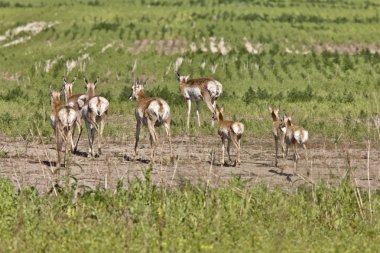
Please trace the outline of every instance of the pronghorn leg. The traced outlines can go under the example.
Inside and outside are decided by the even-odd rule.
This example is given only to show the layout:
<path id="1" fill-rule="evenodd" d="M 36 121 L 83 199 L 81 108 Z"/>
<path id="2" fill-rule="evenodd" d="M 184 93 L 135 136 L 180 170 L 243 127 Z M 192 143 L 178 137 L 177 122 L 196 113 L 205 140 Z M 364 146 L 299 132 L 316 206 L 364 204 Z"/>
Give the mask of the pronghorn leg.
<path id="1" fill-rule="evenodd" d="M 212 99 L 213 101 L 212 102 L 212 106 L 215 111 L 216 105 L 216 100 Z M 211 126 L 214 127 L 214 120 L 212 117 L 211 122 Z"/>
<path id="2" fill-rule="evenodd" d="M 200 107 L 200 101 L 196 101 L 196 111 L 198 122 L 198 126 L 200 127 L 201 126 L 200 119 L 200 113 L 199 115 Z"/>
<path id="3" fill-rule="evenodd" d="M 102 115 L 100 125 L 98 141 L 98 149 L 99 155 L 102 154 L 101 147 L 101 145 L 103 141 L 103 133 L 106 121 L 105 116 L 106 118 L 106 115 Z"/>
<path id="4" fill-rule="evenodd" d="M 62 146 L 60 134 L 61 134 L 60 131 L 61 131 L 59 127 L 56 126 L 55 132 L 56 138 L 56 144 L 57 158 L 56 167 L 61 167 L 61 157 L 60 155 Z M 55 123 L 58 124 L 58 123 L 59 122 Z"/>
<path id="5" fill-rule="evenodd" d="M 170 127 L 170 123 L 168 122 L 164 122 L 163 124 L 166 131 L 167 137 L 169 142 L 170 154 L 170 158 L 173 159 L 173 155 L 172 148 L 171 140 Z"/>
<path id="6" fill-rule="evenodd" d="M 231 141 L 229 137 L 227 140 L 227 151 L 229 162 L 231 162 L 230 151 L 230 147 Z"/>
<path id="7" fill-rule="evenodd" d="M 78 137 L 74 147 L 74 154 L 77 150 L 78 145 L 82 132 L 83 128 L 82 127 L 82 123 L 80 117 L 78 117 L 77 120 L 76 125 L 78 128 Z M 74 131 L 73 134 L 74 136 Z"/>
<path id="8" fill-rule="evenodd" d="M 137 148 L 139 140 L 139 138 L 141 127 L 141 121 L 139 120 L 137 120 L 136 128 L 135 137 L 134 155 L 134 159 L 136 159 L 137 153 Z"/>
<path id="9" fill-rule="evenodd" d="M 94 156 L 93 155 L 93 148 L 92 150 L 93 144 L 93 130 L 95 130 L 91 123 L 86 120 L 86 125 L 88 136 L 88 142 L 89 146 L 88 157 Z"/>
<path id="10" fill-rule="evenodd" d="M 282 152 L 282 157 L 285 158 L 285 135 L 280 135 L 280 141 Z"/>
<path id="11" fill-rule="evenodd" d="M 188 110 L 187 115 L 187 129 L 189 129 L 190 124 L 190 120 L 191 106 L 191 100 L 189 99 L 187 99 Z"/>
<path id="12" fill-rule="evenodd" d="M 222 139 L 222 153 L 221 166 L 225 165 L 224 164 L 224 154 L 225 142 L 225 138 L 224 137 L 220 138 Z"/>
<path id="13" fill-rule="evenodd" d="M 155 151 L 157 144 L 157 136 L 154 127 L 155 123 L 148 119 L 148 127 L 150 134 L 150 141 L 152 150 L 151 155 L 151 164 L 154 164 L 155 152 Z"/>
<path id="14" fill-rule="evenodd" d="M 278 137 L 276 136 L 274 137 L 275 143 L 275 167 L 277 167 L 277 163 L 278 149 Z"/>
<path id="15" fill-rule="evenodd" d="M 294 173 L 298 172 L 297 171 L 297 165 L 298 161 L 297 154 L 297 144 L 293 144 L 294 156 L 293 155 L 294 167 Z"/>
<path id="16" fill-rule="evenodd" d="M 240 145 L 239 143 L 240 139 L 238 142 L 237 137 L 236 135 L 232 135 L 231 138 L 232 142 L 234 145 L 237 151 L 237 155 L 236 162 L 239 166 L 241 164 L 240 155 Z"/>

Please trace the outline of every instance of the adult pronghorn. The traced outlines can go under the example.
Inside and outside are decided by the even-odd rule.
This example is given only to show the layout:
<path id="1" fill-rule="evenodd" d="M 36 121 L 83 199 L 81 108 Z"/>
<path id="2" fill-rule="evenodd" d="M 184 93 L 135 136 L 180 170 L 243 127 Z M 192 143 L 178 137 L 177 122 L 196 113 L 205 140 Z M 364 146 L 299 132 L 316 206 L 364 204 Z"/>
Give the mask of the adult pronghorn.
<path id="1" fill-rule="evenodd" d="M 81 110 L 82 116 L 85 121 L 88 134 L 89 148 L 89 152 L 88 156 L 94 157 L 94 152 L 93 147 L 95 135 L 96 131 L 98 134 L 98 149 L 99 155 L 102 153 L 101 148 L 101 143 L 103 139 L 103 133 L 106 121 L 106 116 L 108 112 L 109 105 L 109 101 L 105 98 L 100 96 L 95 96 L 95 91 L 96 85 L 98 81 L 98 77 L 94 82 L 88 82 L 86 78 L 84 79 L 85 87 L 87 90 L 87 100 L 82 109 Z"/>
<path id="2" fill-rule="evenodd" d="M 146 84 L 147 80 L 143 83 L 139 80 L 137 80 L 132 87 L 132 95 L 129 100 L 134 100 L 137 102 L 135 111 L 136 123 L 136 127 L 134 153 L 134 159 L 137 155 L 137 149 L 141 127 L 142 125 L 147 126 L 150 134 L 150 142 L 152 150 L 151 155 L 151 164 L 154 164 L 155 149 L 156 149 L 158 139 L 157 138 L 157 134 L 154 127 L 158 126 L 163 125 L 166 131 L 169 143 L 170 153 L 170 158 L 173 158 L 170 133 L 170 108 L 166 101 L 161 98 L 157 97 L 149 97 L 145 95 L 144 90 L 144 85 Z"/>
<path id="3" fill-rule="evenodd" d="M 61 167 L 61 152 L 63 144 L 65 144 L 65 158 L 67 153 L 68 149 L 67 144 L 69 141 L 71 145 L 71 149 L 73 152 L 74 144 L 72 138 L 72 132 L 77 118 L 77 114 L 75 110 L 71 107 L 67 106 L 61 108 L 60 99 L 60 92 L 52 90 L 52 86 L 50 84 L 50 91 L 51 109 L 52 109 L 50 117 L 50 122 L 55 134 L 56 139 L 57 161 L 57 167 Z M 64 160 L 65 165 L 65 159 Z"/>
<path id="4" fill-rule="evenodd" d="M 291 116 L 287 116 L 286 113 L 283 118 L 284 123 L 282 127 L 282 131 L 285 131 L 285 141 L 286 145 L 285 156 L 289 155 L 288 154 L 288 149 L 290 145 L 292 145 L 294 149 L 294 157 L 293 155 L 295 169 L 297 169 L 297 161 L 298 161 L 300 157 L 297 149 L 297 145 L 301 145 L 304 150 L 305 150 L 306 154 L 306 160 L 308 160 L 308 155 L 306 145 L 307 140 L 308 142 L 308 131 L 301 127 L 294 125 L 291 120 Z"/>
<path id="5" fill-rule="evenodd" d="M 230 152 L 230 143 L 233 143 L 237 151 L 237 157 L 235 161 L 239 166 L 241 162 L 240 155 L 240 148 L 241 150 L 240 140 L 244 131 L 244 124 L 240 122 L 225 120 L 224 119 L 222 114 L 224 109 L 216 107 L 212 115 L 213 119 L 218 121 L 218 133 L 221 138 L 222 142 L 222 153 L 221 166 L 223 166 L 225 162 L 224 159 L 225 139 L 228 139 L 227 150 L 229 161 L 231 161 Z"/>
<path id="6" fill-rule="evenodd" d="M 66 104 L 66 105 L 71 107 L 77 112 L 77 116 L 76 125 L 78 127 L 78 131 L 79 131 L 77 140 L 75 143 L 74 148 L 74 152 L 76 152 L 79 140 L 81 136 L 82 132 L 82 124 L 81 117 L 82 119 L 81 110 L 87 100 L 87 95 L 85 94 L 79 94 L 73 95 L 73 87 L 75 83 L 76 79 L 76 77 L 75 76 L 71 82 L 67 82 L 65 77 L 63 77 L 63 81 L 62 92 L 64 100 Z M 75 126 L 73 130 L 73 136 L 75 132 Z"/>
<path id="7" fill-rule="evenodd" d="M 179 86 L 181 94 L 187 101 L 188 108 L 187 119 L 187 129 L 189 129 L 189 125 L 191 108 L 191 101 L 195 101 L 196 105 L 196 111 L 198 122 L 199 127 L 200 125 L 200 118 L 199 113 L 200 105 L 200 101 L 203 100 L 212 114 L 216 106 L 216 101 L 221 94 L 223 89 L 222 84 L 218 81 L 214 79 L 210 78 L 203 78 L 189 79 L 189 75 L 185 76 L 181 76 L 177 71 L 176 75 L 179 82 Z M 214 126 L 214 120 L 210 123 Z"/>
<path id="8" fill-rule="evenodd" d="M 278 145 L 280 141 L 283 155 L 284 158 L 285 143 L 284 145 L 285 139 L 285 133 L 282 129 L 282 125 L 283 123 L 280 118 L 279 115 L 279 109 L 273 109 L 270 105 L 268 108 L 272 118 L 272 133 L 274 137 L 275 145 L 275 165 L 277 168 Z"/>

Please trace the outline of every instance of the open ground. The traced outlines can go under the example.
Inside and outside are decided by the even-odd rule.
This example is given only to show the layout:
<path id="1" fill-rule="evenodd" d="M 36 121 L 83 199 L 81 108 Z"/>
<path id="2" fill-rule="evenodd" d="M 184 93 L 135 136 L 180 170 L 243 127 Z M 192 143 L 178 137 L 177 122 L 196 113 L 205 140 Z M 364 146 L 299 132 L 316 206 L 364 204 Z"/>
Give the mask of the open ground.
<path id="1" fill-rule="evenodd" d="M 374 190 L 379 187 L 380 173 L 379 144 L 375 143 L 368 147 L 368 142 L 361 142 L 341 141 L 337 143 L 319 136 L 312 137 L 308 144 L 309 161 L 305 161 L 305 152 L 301 149 L 301 159 L 298 163 L 297 173 L 294 173 L 293 150 L 290 148 L 288 158 L 283 160 L 280 155 L 278 168 L 274 166 L 274 142 L 269 133 L 267 138 L 259 137 L 251 137 L 243 138 L 242 145 L 242 164 L 236 167 L 233 163 L 227 163 L 222 166 L 220 162 L 221 152 L 221 145 L 220 138 L 216 135 L 194 134 L 173 136 L 174 162 L 170 162 L 168 149 L 168 145 L 162 130 L 160 134 L 156 160 L 151 172 L 153 182 L 158 185 L 174 186 L 188 182 L 195 184 L 201 183 L 211 186 L 220 186 L 234 178 L 239 178 L 245 181 L 250 185 L 257 185 L 262 184 L 272 188 L 278 187 L 291 192 L 296 191 L 299 186 L 309 186 L 323 183 L 333 186 L 338 185 L 348 173 L 352 173 L 358 187 L 367 188 L 369 183 Z M 68 154 L 68 167 L 59 169 L 55 168 L 56 153 L 54 143 L 45 138 L 35 139 L 31 141 L 1 136 L 0 141 L 0 149 L 2 153 L 0 160 L 0 176 L 10 178 L 17 190 L 27 186 L 34 187 L 41 193 L 51 191 L 56 187 L 62 187 L 69 178 L 77 180 L 77 184 L 92 189 L 101 188 L 114 189 L 120 180 L 127 186 L 129 181 L 138 178 L 143 179 L 146 172 L 150 167 L 150 147 L 146 130 L 138 149 L 139 154 L 136 160 L 132 160 L 134 137 L 133 131 L 119 140 L 106 139 L 102 156 L 94 158 L 87 158 L 87 139 L 82 138 L 79 144 L 79 151 L 75 154 Z M 232 160 L 235 160 L 235 151 L 232 147 Z"/>

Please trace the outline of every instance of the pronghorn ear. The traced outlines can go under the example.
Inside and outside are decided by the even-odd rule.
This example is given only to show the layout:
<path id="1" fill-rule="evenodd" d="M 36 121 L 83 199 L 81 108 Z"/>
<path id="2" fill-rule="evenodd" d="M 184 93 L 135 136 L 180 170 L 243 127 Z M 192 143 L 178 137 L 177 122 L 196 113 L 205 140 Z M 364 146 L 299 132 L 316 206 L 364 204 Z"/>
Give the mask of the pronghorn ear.
<path id="1" fill-rule="evenodd" d="M 271 114 L 273 110 L 271 106 L 269 106 L 268 109 Z"/>
<path id="2" fill-rule="evenodd" d="M 144 87 L 147 83 L 148 79 L 146 79 L 143 84 Z"/>
<path id="3" fill-rule="evenodd" d="M 85 77 L 84 79 L 84 82 L 87 86 L 88 82 L 88 81 Z"/>
<path id="4" fill-rule="evenodd" d="M 94 82 L 94 85 L 96 85 L 99 80 L 99 78 L 98 76 Z"/>
<path id="5" fill-rule="evenodd" d="M 190 77 L 190 75 L 188 75 L 185 77 L 185 81 L 188 81 Z"/>
<path id="6" fill-rule="evenodd" d="M 67 82 L 66 78 L 63 76 L 63 84 L 65 85 Z"/>
<path id="7" fill-rule="evenodd" d="M 222 106 L 219 110 L 220 113 L 223 113 L 224 111 L 224 106 Z"/>

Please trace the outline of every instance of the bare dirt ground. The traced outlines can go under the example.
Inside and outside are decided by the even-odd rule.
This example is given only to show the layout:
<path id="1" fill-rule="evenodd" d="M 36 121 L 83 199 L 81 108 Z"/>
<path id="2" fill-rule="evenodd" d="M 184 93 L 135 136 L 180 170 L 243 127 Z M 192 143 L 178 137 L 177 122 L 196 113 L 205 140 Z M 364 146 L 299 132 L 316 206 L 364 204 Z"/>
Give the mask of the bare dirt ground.
<path id="1" fill-rule="evenodd" d="M 206 135 L 192 136 L 188 135 L 172 137 L 174 152 L 176 157 L 174 163 L 170 162 L 167 142 L 160 130 L 159 135 L 160 145 L 157 150 L 156 162 L 151 172 L 153 182 L 158 185 L 175 186 L 186 182 L 207 184 L 213 186 L 223 185 L 234 177 L 238 177 L 252 185 L 264 184 L 271 188 L 278 187 L 291 192 L 296 190 L 299 186 L 317 184 L 323 181 L 328 184 L 335 185 L 340 182 L 350 167 L 359 187 L 368 188 L 368 181 L 373 189 L 377 189 L 380 185 L 380 165 L 378 144 L 371 146 L 369 158 L 366 143 L 349 143 L 334 144 L 319 137 L 309 140 L 309 160 L 306 162 L 304 150 L 300 150 L 301 157 L 297 169 L 297 174 L 293 174 L 293 149 L 290 150 L 288 159 L 279 158 L 279 167 L 274 167 L 274 144 L 272 138 L 243 138 L 242 147 L 242 164 L 236 167 L 228 164 L 221 166 L 221 140 L 216 136 Z M 76 178 L 78 185 L 93 189 L 97 187 L 114 189 L 119 180 L 123 181 L 124 185 L 128 187 L 128 182 L 136 178 L 144 178 L 144 174 L 149 166 L 150 148 L 146 133 L 140 138 L 139 155 L 136 161 L 132 161 L 134 139 L 133 135 L 127 136 L 122 140 L 116 141 L 107 140 L 102 149 L 104 153 L 98 158 L 87 158 L 87 139 L 82 136 L 77 154 L 70 154 L 68 158 L 68 167 L 60 169 L 55 168 L 56 153 L 54 142 L 44 143 L 40 141 L 27 142 L 22 140 L 16 140 L 0 135 L 0 176 L 11 179 L 16 189 L 30 186 L 34 187 L 41 193 L 53 190 L 52 186 L 56 184 L 62 185 L 70 179 Z M 369 162 L 369 182 L 366 168 Z M 232 147 L 232 158 L 235 159 L 235 151 Z"/>

